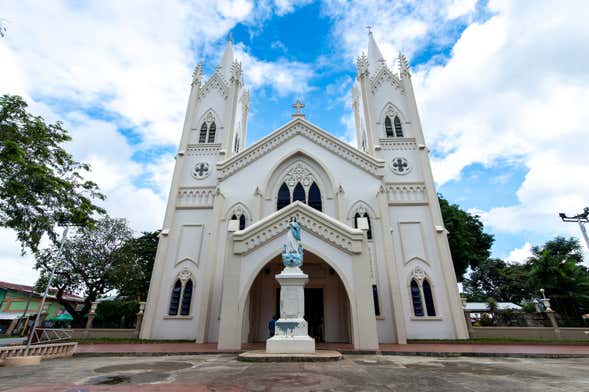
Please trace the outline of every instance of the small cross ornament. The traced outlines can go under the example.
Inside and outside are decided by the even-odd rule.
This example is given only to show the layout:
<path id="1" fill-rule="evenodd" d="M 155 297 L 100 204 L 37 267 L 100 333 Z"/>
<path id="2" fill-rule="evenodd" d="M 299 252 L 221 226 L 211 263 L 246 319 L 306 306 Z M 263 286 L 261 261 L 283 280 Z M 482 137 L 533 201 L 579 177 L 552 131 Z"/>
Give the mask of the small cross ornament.
<path id="1" fill-rule="evenodd" d="M 202 179 L 207 177 L 209 173 L 209 167 L 208 163 L 204 162 L 201 162 L 196 164 L 193 170 L 193 176 L 197 179 Z"/>
<path id="2" fill-rule="evenodd" d="M 398 157 L 393 159 L 391 162 L 391 169 L 394 173 L 402 175 L 409 173 L 411 169 L 406 158 Z"/>
<path id="3" fill-rule="evenodd" d="M 305 106 L 301 101 L 297 99 L 296 103 L 295 103 L 291 106 L 296 109 L 296 114 L 301 114 L 301 109 L 305 107 Z"/>

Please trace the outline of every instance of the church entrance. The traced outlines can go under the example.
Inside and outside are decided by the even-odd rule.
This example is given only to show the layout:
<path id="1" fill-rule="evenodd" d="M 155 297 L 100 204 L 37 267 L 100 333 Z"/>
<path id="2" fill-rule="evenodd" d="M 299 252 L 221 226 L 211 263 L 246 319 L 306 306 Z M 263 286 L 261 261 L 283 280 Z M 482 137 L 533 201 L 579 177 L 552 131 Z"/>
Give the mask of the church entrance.
<path id="1" fill-rule="evenodd" d="M 323 288 L 305 288 L 305 318 L 308 324 L 309 334 L 317 342 L 324 342 L 323 320 L 324 316 L 324 311 L 323 307 L 324 303 L 323 294 Z"/>
<path id="2" fill-rule="evenodd" d="M 309 327 L 309 336 L 315 338 L 317 342 L 344 343 L 351 343 L 350 335 L 350 312 L 348 296 L 343 284 L 337 273 L 322 259 L 306 250 L 302 270 L 310 277 L 305 289 L 305 318 Z M 251 286 L 244 312 L 244 322 L 242 332 L 243 342 L 263 342 L 269 338 L 269 331 L 268 324 L 273 316 L 279 316 L 280 287 L 274 276 L 282 271 L 282 262 L 278 255 L 262 269 Z"/>

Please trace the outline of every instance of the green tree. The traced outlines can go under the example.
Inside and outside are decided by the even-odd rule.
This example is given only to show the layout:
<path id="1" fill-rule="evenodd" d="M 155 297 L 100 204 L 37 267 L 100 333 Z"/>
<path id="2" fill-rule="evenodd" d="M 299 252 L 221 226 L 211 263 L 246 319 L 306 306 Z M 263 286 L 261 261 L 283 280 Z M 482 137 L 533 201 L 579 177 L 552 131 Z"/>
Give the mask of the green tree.
<path id="1" fill-rule="evenodd" d="M 449 232 L 448 237 L 449 245 L 452 256 L 455 271 L 458 281 L 462 281 L 465 273 L 468 267 L 474 268 L 489 258 L 490 254 L 490 249 L 494 240 L 493 236 L 484 232 L 483 224 L 478 215 L 472 215 L 461 209 L 458 205 L 449 203 L 442 195 L 438 195 L 440 205 L 445 227 Z"/>
<path id="2" fill-rule="evenodd" d="M 93 204 L 93 199 L 104 199 L 96 184 L 83 178 L 82 173 L 89 171 L 89 165 L 78 162 L 63 148 L 63 144 L 71 139 L 61 123 L 47 124 L 42 117 L 34 116 L 27 112 L 27 104 L 18 96 L 3 95 L 0 99 L 0 226 L 15 230 L 23 252 L 27 248 L 36 253 L 42 236 L 47 234 L 51 241 L 56 241 L 56 228 L 58 224 L 87 225 L 92 223 L 92 216 L 96 213 L 104 213 L 103 209 Z"/>
<path id="3" fill-rule="evenodd" d="M 146 300 L 149 288 L 154 263 L 158 245 L 160 230 L 152 232 L 143 232 L 140 237 L 129 239 L 121 248 L 121 257 L 125 262 L 116 265 L 113 272 L 114 284 L 119 291 L 120 296 L 128 297 L 133 299 L 142 300 Z"/>
<path id="4" fill-rule="evenodd" d="M 89 311 L 92 303 L 100 296 L 116 288 L 116 283 L 119 279 L 114 276 L 120 265 L 128 261 L 121 249 L 132 237 L 132 233 L 124 219 L 115 219 L 107 216 L 97 221 L 92 228 L 86 227 L 80 228 L 69 238 L 65 241 L 61 255 L 57 257 L 58 251 L 58 244 L 54 245 L 37 253 L 36 258 L 36 268 L 42 273 L 37 285 L 38 289 L 43 289 L 46 285 L 52 267 L 58 262 L 59 267 L 56 271 L 53 285 L 57 288 L 57 299 L 73 317 L 75 325 L 83 325 L 83 320 Z M 85 301 L 82 309 L 77 309 L 69 303 L 66 299 L 68 293 L 75 293 L 84 297 Z"/>
<path id="5" fill-rule="evenodd" d="M 468 299 L 472 301 L 484 301 L 488 298 L 491 297 L 501 302 L 510 302 L 519 303 L 534 296 L 532 289 L 528 286 L 529 272 L 529 267 L 525 264 L 509 264 L 500 259 L 487 259 L 474 268 L 467 278 L 463 282 L 464 291 Z"/>
<path id="6" fill-rule="evenodd" d="M 543 245 L 532 248 L 533 256 L 528 259 L 529 275 L 529 286 L 537 293 L 541 288 L 545 289 L 545 294 L 551 301 L 551 307 L 562 316 L 565 321 L 574 323 L 581 322 L 581 314 L 589 308 L 589 274 L 587 268 L 581 264 L 583 260 L 582 250 L 577 239 L 572 238 L 556 237 Z"/>

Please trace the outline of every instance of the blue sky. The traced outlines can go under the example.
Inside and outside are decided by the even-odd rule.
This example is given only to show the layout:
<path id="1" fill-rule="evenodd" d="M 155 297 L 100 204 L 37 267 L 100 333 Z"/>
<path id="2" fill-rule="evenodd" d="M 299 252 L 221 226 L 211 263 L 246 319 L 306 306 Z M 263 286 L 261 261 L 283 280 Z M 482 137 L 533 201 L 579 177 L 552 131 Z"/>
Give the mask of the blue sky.
<path id="1" fill-rule="evenodd" d="M 173 157 L 180 135 L 193 67 L 202 60 L 206 77 L 213 72 L 231 31 L 251 95 L 247 143 L 252 143 L 288 121 L 296 98 L 304 101 L 307 119 L 346 141 L 354 144 L 350 92 L 355 76 L 355 58 L 367 45 L 366 25 L 373 26 L 374 35 L 392 70 L 398 50 L 409 57 L 418 104 L 439 191 L 451 202 L 481 216 L 488 232 L 495 234 L 494 256 L 521 262 L 531 247 L 557 235 L 578 236 L 576 228 L 559 222 L 558 211 L 573 213 L 589 204 L 589 185 L 577 180 L 586 177 L 585 147 L 578 140 L 587 140 L 589 117 L 584 108 L 589 100 L 589 71 L 579 65 L 589 61 L 589 29 L 582 14 L 572 10 L 586 7 L 554 7 L 548 2 L 513 2 L 497 0 L 384 1 L 292 0 L 146 1 L 140 9 L 126 2 L 102 1 L 79 3 L 55 0 L 40 7 L 34 1 L 2 2 L 2 19 L 7 28 L 7 36 L 0 40 L 0 93 L 22 94 L 31 104 L 31 109 L 51 120 L 63 120 L 74 137 L 71 148 L 77 159 L 91 163 L 94 177 L 108 197 L 105 206 L 113 216 L 127 217 L 135 230 L 152 230 L 160 227 L 173 166 Z M 0 262 L 21 263 L 0 279 L 29 283 L 35 278 L 30 259 L 19 257 L 12 233 L 1 231 Z"/>

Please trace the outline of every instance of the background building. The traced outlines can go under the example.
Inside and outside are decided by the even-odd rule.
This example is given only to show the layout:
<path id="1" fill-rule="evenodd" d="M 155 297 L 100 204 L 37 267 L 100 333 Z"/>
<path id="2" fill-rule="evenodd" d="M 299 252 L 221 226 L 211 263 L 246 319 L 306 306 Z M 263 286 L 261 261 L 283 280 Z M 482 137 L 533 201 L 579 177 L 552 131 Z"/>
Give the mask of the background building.
<path id="1" fill-rule="evenodd" d="M 39 312 L 43 294 L 35 291 L 33 286 L 23 285 L 0 281 L 0 334 L 8 334 L 22 330 L 22 327 Z M 54 319 L 62 314 L 67 313 L 64 307 L 56 300 L 55 295 L 56 289 L 49 292 L 44 308 L 45 315 L 44 320 L 49 320 Z M 67 294 L 64 299 L 73 304 L 83 305 L 85 299 L 75 295 Z"/>

